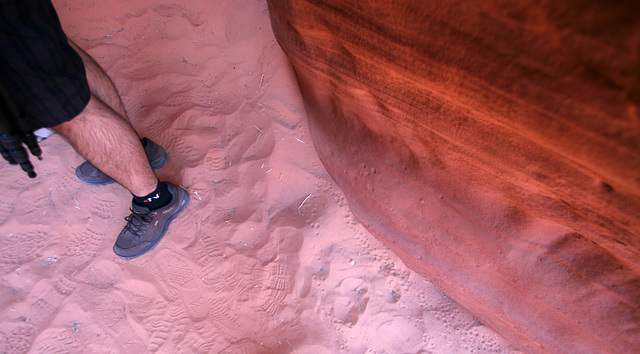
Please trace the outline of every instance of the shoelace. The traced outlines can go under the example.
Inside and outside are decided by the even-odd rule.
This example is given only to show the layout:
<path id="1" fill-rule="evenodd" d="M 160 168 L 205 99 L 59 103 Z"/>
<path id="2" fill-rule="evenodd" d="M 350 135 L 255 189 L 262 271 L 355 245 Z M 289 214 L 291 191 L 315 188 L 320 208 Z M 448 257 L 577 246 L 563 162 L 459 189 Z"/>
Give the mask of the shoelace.
<path id="1" fill-rule="evenodd" d="M 145 214 L 136 213 L 133 209 L 129 209 L 132 213 L 124 219 L 128 222 L 124 229 L 129 231 L 136 236 L 140 238 L 144 233 L 148 227 L 152 220 L 151 215 L 152 217 L 153 213 Z"/>

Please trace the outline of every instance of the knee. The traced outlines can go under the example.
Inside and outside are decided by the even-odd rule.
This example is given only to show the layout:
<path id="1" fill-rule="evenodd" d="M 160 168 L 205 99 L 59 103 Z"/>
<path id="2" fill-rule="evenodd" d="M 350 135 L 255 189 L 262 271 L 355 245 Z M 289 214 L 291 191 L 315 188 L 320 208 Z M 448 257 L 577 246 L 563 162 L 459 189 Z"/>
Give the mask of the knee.
<path id="1" fill-rule="evenodd" d="M 68 121 L 58 125 L 50 128 L 57 133 L 66 138 L 73 133 L 78 125 L 82 123 L 86 119 L 83 111 L 72 119 Z"/>
<path id="2" fill-rule="evenodd" d="M 75 131 L 83 126 L 86 122 L 89 116 L 96 110 L 94 107 L 95 106 L 102 102 L 91 93 L 90 99 L 85 108 L 76 116 L 70 120 L 59 125 L 50 128 L 64 137 L 67 137 Z"/>

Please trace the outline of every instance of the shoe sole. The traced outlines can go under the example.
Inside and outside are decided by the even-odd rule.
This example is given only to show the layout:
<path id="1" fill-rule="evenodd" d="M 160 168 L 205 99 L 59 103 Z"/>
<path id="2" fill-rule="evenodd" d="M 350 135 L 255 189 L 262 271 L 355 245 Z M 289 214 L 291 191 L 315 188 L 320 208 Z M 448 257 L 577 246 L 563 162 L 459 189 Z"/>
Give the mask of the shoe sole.
<path id="1" fill-rule="evenodd" d="M 78 179 L 84 183 L 91 185 L 106 185 L 111 184 L 115 182 L 115 180 L 109 177 L 109 179 L 96 181 L 83 178 L 80 174 L 80 165 L 76 169 L 75 173 Z M 165 166 L 168 162 L 168 154 L 164 150 L 159 159 L 150 162 L 152 169 L 159 169 Z"/>
<path id="2" fill-rule="evenodd" d="M 113 250 L 115 254 L 122 258 L 126 258 L 128 259 L 137 257 L 142 255 L 150 251 L 155 248 L 155 247 L 164 236 L 168 229 L 169 225 L 186 207 L 189 203 L 190 199 L 188 191 L 180 186 L 175 186 L 183 191 L 183 197 L 180 201 L 180 206 L 172 216 L 165 221 L 160 237 L 149 247 L 138 252 L 132 255 L 121 255 L 116 251 L 116 247 L 114 244 Z"/>

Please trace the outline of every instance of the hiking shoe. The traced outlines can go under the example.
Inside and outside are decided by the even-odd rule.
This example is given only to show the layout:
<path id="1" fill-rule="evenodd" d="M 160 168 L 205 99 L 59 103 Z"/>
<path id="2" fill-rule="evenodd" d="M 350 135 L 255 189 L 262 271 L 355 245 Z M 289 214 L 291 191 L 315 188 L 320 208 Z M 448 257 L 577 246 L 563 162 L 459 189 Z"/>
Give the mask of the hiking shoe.
<path id="1" fill-rule="evenodd" d="M 115 182 L 112 178 L 102 172 L 88 161 L 86 161 L 76 168 L 76 175 L 82 182 L 93 185 L 105 185 Z M 151 166 L 154 169 L 158 169 L 165 166 L 168 161 L 168 156 L 165 150 L 160 146 L 154 143 L 150 140 L 146 138 L 142 138 L 144 149 Z"/>
<path id="2" fill-rule="evenodd" d="M 189 202 L 189 196 L 187 191 L 183 188 L 167 182 L 160 182 L 167 184 L 167 188 L 173 199 L 165 206 L 155 210 L 151 210 L 145 206 L 132 203 L 131 214 L 125 218 L 128 222 L 118 237 L 113 248 L 114 252 L 119 256 L 125 258 L 133 258 L 141 255 L 154 248 L 166 232 L 171 221 L 186 207 Z"/>

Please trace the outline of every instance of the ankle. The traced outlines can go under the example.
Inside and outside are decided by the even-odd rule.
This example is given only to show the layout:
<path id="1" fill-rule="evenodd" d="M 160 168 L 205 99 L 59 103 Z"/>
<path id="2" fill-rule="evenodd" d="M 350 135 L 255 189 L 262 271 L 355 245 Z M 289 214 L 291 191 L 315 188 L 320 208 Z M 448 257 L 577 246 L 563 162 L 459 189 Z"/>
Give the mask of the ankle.
<path id="1" fill-rule="evenodd" d="M 159 179 L 155 190 L 148 194 L 144 196 L 133 196 L 133 201 L 135 204 L 149 208 L 151 210 L 155 210 L 161 208 L 170 203 L 172 199 L 172 195 L 168 190 L 165 182 L 160 182 Z"/>

